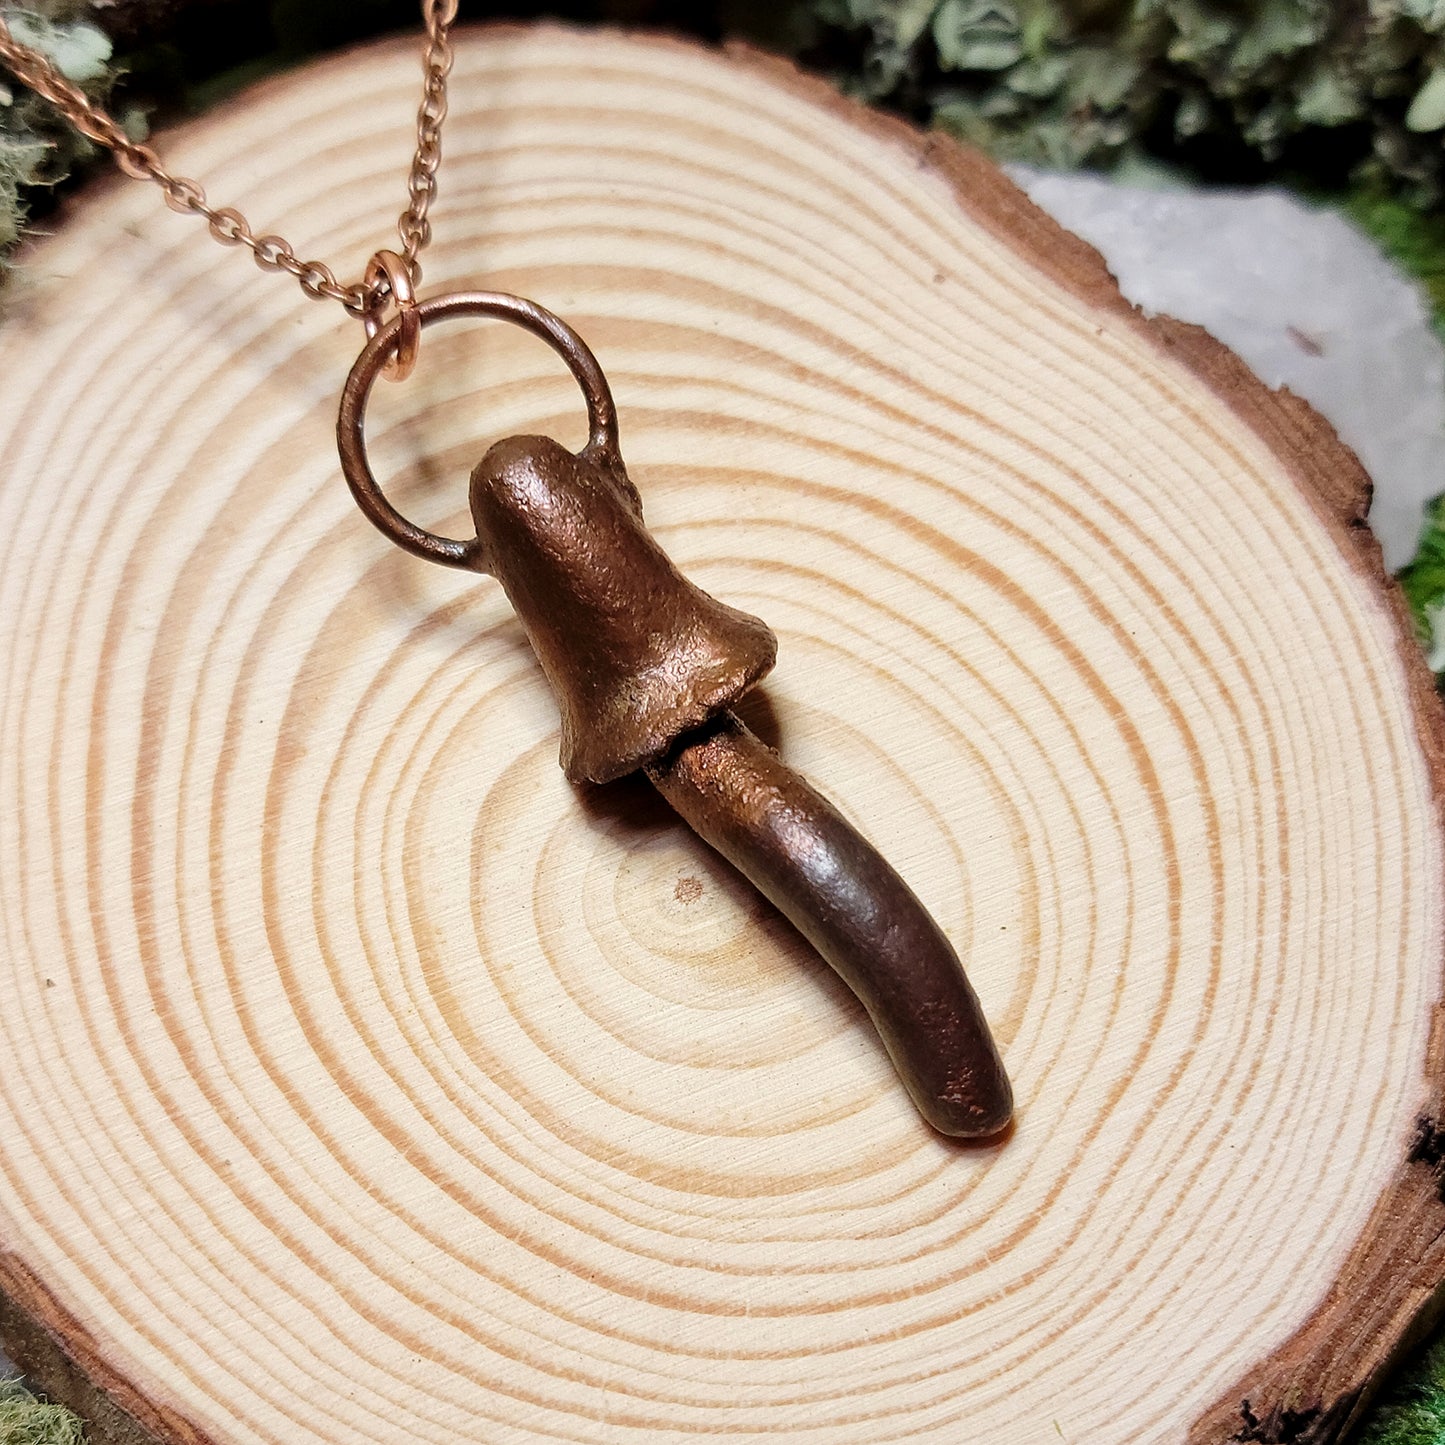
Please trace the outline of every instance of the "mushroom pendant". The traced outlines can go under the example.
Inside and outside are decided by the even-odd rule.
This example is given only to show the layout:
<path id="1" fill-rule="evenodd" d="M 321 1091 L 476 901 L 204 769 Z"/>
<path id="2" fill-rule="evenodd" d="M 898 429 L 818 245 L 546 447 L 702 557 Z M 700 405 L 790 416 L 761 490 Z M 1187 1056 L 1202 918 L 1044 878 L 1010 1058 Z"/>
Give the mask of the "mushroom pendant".
<path id="1" fill-rule="evenodd" d="M 362 420 L 371 385 L 398 349 L 401 316 L 373 336 L 354 367 L 343 394 L 338 436 L 344 471 L 361 508 L 394 541 L 420 556 L 495 576 L 519 615 L 561 713 L 561 763 L 570 781 L 603 784 L 640 769 L 681 817 L 779 909 L 835 970 L 866 1008 L 910 1096 L 927 1122 L 946 1136 L 981 1139 L 1001 1132 L 1012 1119 L 1012 1092 L 979 1002 L 947 937 L 896 871 L 839 812 L 729 710 L 774 664 L 777 641 L 764 623 L 709 596 L 681 575 L 643 524 L 640 499 L 622 464 L 611 392 L 593 355 L 573 330 L 535 303 L 500 293 L 452 294 L 416 304 L 415 327 L 456 315 L 487 315 L 515 322 L 547 341 L 562 355 L 581 384 L 589 409 L 589 444 L 575 454 L 545 436 L 516 436 L 493 444 L 471 475 L 470 502 L 477 537 L 464 543 L 425 533 L 394 512 L 372 477 L 365 454 Z"/>

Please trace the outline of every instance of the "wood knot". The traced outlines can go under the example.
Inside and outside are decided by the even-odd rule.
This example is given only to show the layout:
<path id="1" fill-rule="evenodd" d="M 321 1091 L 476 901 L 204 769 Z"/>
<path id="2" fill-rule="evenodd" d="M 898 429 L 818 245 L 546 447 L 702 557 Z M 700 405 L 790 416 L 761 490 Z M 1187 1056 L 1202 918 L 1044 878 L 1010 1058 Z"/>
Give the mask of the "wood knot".
<path id="1" fill-rule="evenodd" d="M 1421 1115 L 1416 1120 L 1415 1131 L 1407 1157 L 1408 1163 L 1424 1165 L 1435 1177 L 1437 1197 L 1445 1204 L 1445 1126 L 1435 1119 L 1427 1115 Z"/>
<path id="2" fill-rule="evenodd" d="M 1312 1435 L 1311 1429 L 1321 1418 L 1320 1406 L 1311 1406 L 1301 1410 L 1275 1408 L 1262 1417 L 1253 1412 L 1249 1399 L 1241 1400 L 1242 1427 L 1230 1439 L 1236 1442 L 1261 1442 L 1265 1445 L 1303 1445 Z"/>

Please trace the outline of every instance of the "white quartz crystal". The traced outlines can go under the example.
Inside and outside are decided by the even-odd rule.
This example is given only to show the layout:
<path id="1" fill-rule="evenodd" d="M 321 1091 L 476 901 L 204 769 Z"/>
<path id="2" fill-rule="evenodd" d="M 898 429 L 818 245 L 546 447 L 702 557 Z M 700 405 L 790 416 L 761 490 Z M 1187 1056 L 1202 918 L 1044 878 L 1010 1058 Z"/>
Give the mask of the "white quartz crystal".
<path id="1" fill-rule="evenodd" d="M 1427 500 L 1445 490 L 1445 350 L 1431 328 L 1423 295 L 1362 233 L 1336 214 L 1311 208 L 1279 191 L 1217 192 L 1129 187 L 1091 176 L 1041 174 L 1018 169 L 1011 172 L 1034 201 L 1102 252 L 1124 295 L 1149 314 L 1162 313 L 1202 325 L 1241 356 L 1271 386 L 1285 386 L 1314 404 L 1360 457 L 1376 486 L 1370 520 L 1392 570 L 1411 560 Z"/>

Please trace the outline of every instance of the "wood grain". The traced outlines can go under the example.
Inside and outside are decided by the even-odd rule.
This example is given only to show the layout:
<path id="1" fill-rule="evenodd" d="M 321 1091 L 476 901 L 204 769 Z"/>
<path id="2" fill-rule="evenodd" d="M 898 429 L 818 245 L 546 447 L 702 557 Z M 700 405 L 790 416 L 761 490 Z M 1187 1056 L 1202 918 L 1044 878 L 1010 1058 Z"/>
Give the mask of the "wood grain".
<path id="1" fill-rule="evenodd" d="M 920 1124 L 859 1008 L 794 934 L 638 783 L 576 791 L 560 775 L 553 705 L 498 587 L 396 553 L 354 513 L 333 458 L 334 397 L 361 330 L 243 266 L 138 186 L 103 186 L 31 253 L 0 336 L 0 902 L 6 1006 L 0 1012 L 0 1327 L 59 1391 L 110 1403 L 101 1441 L 661 1441 L 704 1432 L 742 1439 L 1137 1442 L 1336 1438 L 1439 1287 L 1444 1212 L 1421 1116 L 1438 1116 L 1442 903 L 1439 716 L 1365 534 L 1359 467 L 1304 406 L 1266 393 L 1205 337 L 1133 316 L 1090 251 L 1062 235 L 978 158 L 863 113 L 772 63 L 641 37 L 503 28 L 462 38 L 428 289 L 487 286 L 529 294 L 579 327 L 611 377 L 629 466 L 663 544 L 704 587 L 776 628 L 781 662 L 747 717 L 877 842 L 950 931 L 1004 1045 L 1020 1122 L 1000 1145 L 960 1149 Z M 357 272 L 399 206 L 416 78 L 410 42 L 350 54 L 260 89 L 162 144 L 174 164 L 312 254 Z M 540 343 L 493 325 L 430 331 L 415 381 L 374 398 L 372 462 L 417 520 L 461 533 L 467 472 L 492 438 L 524 430 L 583 440 L 576 389 Z"/>

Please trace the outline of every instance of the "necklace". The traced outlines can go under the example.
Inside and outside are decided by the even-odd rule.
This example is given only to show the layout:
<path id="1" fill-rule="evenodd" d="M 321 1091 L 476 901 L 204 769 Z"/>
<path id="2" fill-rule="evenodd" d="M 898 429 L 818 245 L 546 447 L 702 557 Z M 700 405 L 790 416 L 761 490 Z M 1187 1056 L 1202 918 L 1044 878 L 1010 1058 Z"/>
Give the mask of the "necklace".
<path id="1" fill-rule="evenodd" d="M 90 138 L 110 150 L 126 175 L 158 184 L 171 209 L 203 218 L 216 241 L 249 249 L 259 267 L 289 273 L 311 299 L 336 301 L 365 327 L 367 340 L 344 385 L 336 430 L 342 470 L 361 510 L 391 541 L 419 558 L 496 577 L 517 612 L 559 704 L 562 763 L 570 781 L 602 784 L 640 770 L 690 826 L 752 882 L 802 933 L 864 1003 L 918 1111 L 941 1133 L 963 1138 L 999 1134 L 1013 1115 L 1010 1087 L 978 1002 L 949 941 L 901 877 L 828 801 L 755 736 L 730 710 L 774 665 L 777 640 L 762 621 L 714 599 L 681 575 L 643 525 L 641 501 L 623 462 L 611 389 L 592 351 L 568 324 L 533 301 L 496 291 L 458 292 L 420 299 L 420 254 L 432 236 L 428 213 L 436 194 L 456 0 L 424 0 L 425 80 L 405 210 L 397 223 L 401 248 L 376 251 L 359 282 L 343 286 L 327 263 L 303 260 L 280 235 L 257 235 L 238 209 L 213 206 L 198 183 L 172 173 L 38 53 L 19 44 L 0 20 L 0 61 Z M 367 460 L 364 423 L 368 399 L 379 376 L 399 383 L 412 373 L 426 326 L 460 317 L 489 317 L 522 327 L 555 349 L 580 385 L 587 411 L 588 443 L 575 455 L 547 437 L 519 436 L 494 443 L 471 474 L 470 503 L 477 534 L 469 542 L 442 537 L 411 524 L 387 499 Z"/>

